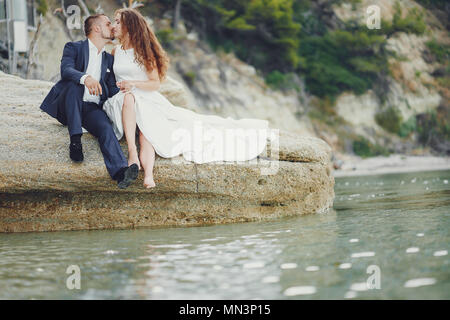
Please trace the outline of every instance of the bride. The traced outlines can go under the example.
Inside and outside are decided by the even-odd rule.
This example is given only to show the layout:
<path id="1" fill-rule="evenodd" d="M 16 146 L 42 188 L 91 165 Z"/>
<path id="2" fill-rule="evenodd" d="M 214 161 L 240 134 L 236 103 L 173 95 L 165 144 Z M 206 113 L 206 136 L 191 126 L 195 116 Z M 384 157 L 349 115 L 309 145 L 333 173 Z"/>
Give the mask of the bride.
<path id="1" fill-rule="evenodd" d="M 268 120 L 244 119 L 236 120 L 230 117 L 226 118 L 213 115 L 203 115 L 181 107 L 174 106 L 161 94 L 157 91 L 165 77 L 169 64 L 168 56 L 144 18 L 139 12 L 133 9 L 124 8 L 115 11 L 114 36 L 121 43 L 113 48 L 114 62 L 113 68 L 120 92 L 106 101 L 103 108 L 113 123 L 114 131 L 119 141 L 124 134 L 128 145 L 128 165 L 135 163 L 144 169 L 144 187 L 149 188 L 155 187 L 153 176 L 153 168 L 155 160 L 155 152 L 162 157 L 171 158 L 182 154 L 184 159 L 198 163 L 218 161 L 244 161 L 254 159 L 265 149 L 268 132 Z M 140 153 L 138 157 L 136 144 L 136 126 L 139 132 Z"/>

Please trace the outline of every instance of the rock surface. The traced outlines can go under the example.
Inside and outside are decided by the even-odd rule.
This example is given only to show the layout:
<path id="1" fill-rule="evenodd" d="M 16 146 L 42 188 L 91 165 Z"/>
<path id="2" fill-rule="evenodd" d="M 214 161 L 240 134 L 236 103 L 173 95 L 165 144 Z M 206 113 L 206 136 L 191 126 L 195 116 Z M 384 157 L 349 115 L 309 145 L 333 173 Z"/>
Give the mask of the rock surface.
<path id="1" fill-rule="evenodd" d="M 154 171 L 156 187 L 147 191 L 142 185 L 142 172 L 135 184 L 124 190 L 118 189 L 107 173 L 96 139 L 88 133 L 82 137 L 85 160 L 82 164 L 74 164 L 69 160 L 67 129 L 38 108 L 53 83 L 36 80 L 26 80 L 0 72 L 0 84 L 4 93 L 0 103 L 0 188 L 0 232 L 13 232 L 128 228 L 158 226 L 180 226 L 266 220 L 289 216 L 321 212 L 331 207 L 334 199 L 334 180 L 330 161 L 331 149 L 324 141 L 311 137 L 304 137 L 281 130 L 276 144 L 269 142 L 265 152 L 257 159 L 245 162 L 219 162 L 200 165 L 186 161 L 181 157 L 167 159 L 157 156 Z M 171 80 L 164 84 L 161 91 L 172 102 L 182 106 L 184 98 L 175 81 Z M 124 140 L 121 144 L 125 154 L 127 149 Z"/>

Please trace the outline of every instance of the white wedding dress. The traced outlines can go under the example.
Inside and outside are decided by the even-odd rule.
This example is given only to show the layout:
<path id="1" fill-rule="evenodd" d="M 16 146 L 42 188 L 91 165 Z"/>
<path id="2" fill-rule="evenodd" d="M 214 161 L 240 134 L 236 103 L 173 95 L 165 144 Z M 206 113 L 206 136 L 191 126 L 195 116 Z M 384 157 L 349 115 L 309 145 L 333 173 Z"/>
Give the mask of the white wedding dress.
<path id="1" fill-rule="evenodd" d="M 175 106 L 159 92 L 143 90 L 134 87 L 131 91 L 135 99 L 136 122 L 139 129 L 152 145 L 159 156 L 166 158 L 176 157 L 181 154 L 184 159 L 200 164 L 217 161 L 243 161 L 255 159 L 265 149 L 269 135 L 268 120 L 252 119 L 244 119 L 236 120 L 230 117 L 225 118 L 218 116 L 200 114 L 184 108 Z M 130 80 L 149 80 L 143 68 L 134 61 L 134 49 L 123 50 L 119 44 L 115 49 L 114 70 L 117 81 Z M 112 122 L 115 134 L 119 140 L 123 137 L 122 112 L 124 93 L 119 92 L 104 103 L 103 108 Z"/>

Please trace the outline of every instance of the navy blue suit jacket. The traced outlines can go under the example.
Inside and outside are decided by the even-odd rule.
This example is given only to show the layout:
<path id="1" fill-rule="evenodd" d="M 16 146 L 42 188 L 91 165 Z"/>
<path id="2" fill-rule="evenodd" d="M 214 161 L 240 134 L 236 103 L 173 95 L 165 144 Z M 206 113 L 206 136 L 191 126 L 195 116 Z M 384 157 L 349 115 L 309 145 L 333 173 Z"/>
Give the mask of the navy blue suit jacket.
<path id="1" fill-rule="evenodd" d="M 61 80 L 54 85 L 44 100 L 40 107 L 44 111 L 53 117 L 57 119 L 58 109 L 58 98 L 66 86 L 71 82 L 80 85 L 79 98 L 82 101 L 84 92 L 84 85 L 80 84 L 80 78 L 85 74 L 89 60 L 89 46 L 88 39 L 79 41 L 66 43 L 61 61 L 60 74 L 61 72 Z M 102 87 L 102 94 L 100 97 L 99 107 L 101 108 L 106 100 L 120 91 L 116 84 L 116 79 L 113 70 L 113 65 L 114 57 L 105 51 L 102 58 L 101 73 L 100 83 Z"/>

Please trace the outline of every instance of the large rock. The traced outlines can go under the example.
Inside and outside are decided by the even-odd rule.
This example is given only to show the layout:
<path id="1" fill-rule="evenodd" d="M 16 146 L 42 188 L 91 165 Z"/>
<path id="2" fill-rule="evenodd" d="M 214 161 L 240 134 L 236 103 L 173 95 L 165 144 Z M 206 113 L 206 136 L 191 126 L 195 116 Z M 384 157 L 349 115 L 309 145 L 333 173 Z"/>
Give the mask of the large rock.
<path id="1" fill-rule="evenodd" d="M 83 147 L 86 160 L 81 164 L 73 164 L 68 157 L 68 130 L 38 108 L 53 83 L 34 80 L 25 80 L 0 72 L 0 84 L 3 94 L 0 104 L 0 232 L 11 232 L 127 228 L 150 226 L 188 226 L 206 224 L 266 220 L 275 218 L 321 212 L 331 207 L 334 199 L 334 180 L 331 170 L 330 158 L 331 150 L 324 141 L 311 137 L 304 137 L 281 131 L 276 144 L 269 143 L 263 155 L 256 160 L 238 163 L 232 162 L 218 162 L 199 165 L 186 161 L 181 157 L 166 159 L 157 156 L 154 171 L 156 187 L 147 191 L 142 185 L 142 172 L 135 184 L 121 191 L 107 173 L 96 139 L 89 134 L 83 135 Z M 164 85 L 161 91 L 170 99 L 183 100 L 168 87 Z M 124 141 L 120 141 L 125 154 L 127 149 Z"/>

